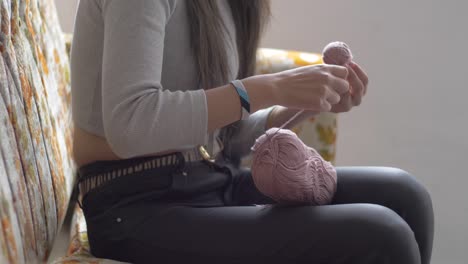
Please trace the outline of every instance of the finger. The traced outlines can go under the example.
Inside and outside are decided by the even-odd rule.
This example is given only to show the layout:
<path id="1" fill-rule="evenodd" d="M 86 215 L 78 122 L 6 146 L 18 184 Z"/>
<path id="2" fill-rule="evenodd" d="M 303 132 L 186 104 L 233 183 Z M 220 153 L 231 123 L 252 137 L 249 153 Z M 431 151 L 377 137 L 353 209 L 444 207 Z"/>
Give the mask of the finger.
<path id="1" fill-rule="evenodd" d="M 354 96 L 358 96 L 358 94 L 361 98 L 363 93 L 364 87 L 364 85 L 357 75 L 355 71 L 350 67 L 349 68 L 349 73 L 348 78 L 349 84 L 352 88 L 352 95 Z"/>
<path id="2" fill-rule="evenodd" d="M 337 77 L 333 78 L 334 77 L 330 78 L 330 83 L 329 81 L 330 88 L 340 95 L 347 93 L 350 91 L 350 84 L 347 79 L 335 78 Z"/>
<path id="3" fill-rule="evenodd" d="M 321 106 L 320 104 L 321 111 L 326 112 L 330 111 L 332 107 L 330 103 L 326 100 L 321 100 Z"/>
<path id="4" fill-rule="evenodd" d="M 346 112 L 347 111 L 351 110 L 351 109 L 353 106 L 352 99 L 352 95 L 348 93 L 343 96 L 342 95 L 343 107 L 344 108 Z"/>
<path id="5" fill-rule="evenodd" d="M 369 81 L 368 77 L 364 70 L 357 64 L 353 62 L 351 62 L 350 65 L 353 69 L 357 75 L 364 85 L 364 95 L 367 90 L 367 88 Z"/>
<path id="6" fill-rule="evenodd" d="M 355 107 L 361 104 L 364 87 L 363 83 L 361 81 L 354 70 L 349 65 L 349 72 L 348 79 L 352 88 L 351 99 L 352 97 L 352 103 Z"/>
<path id="7" fill-rule="evenodd" d="M 339 104 L 333 105 L 333 112 L 337 113 L 346 112 L 350 111 L 353 106 L 351 96 L 348 92 L 347 94 L 342 95 Z"/>
<path id="8" fill-rule="evenodd" d="M 358 93 L 354 94 L 352 94 L 351 97 L 353 106 L 359 106 L 361 104 L 362 100 L 362 94 Z"/>
<path id="9" fill-rule="evenodd" d="M 363 97 L 367 92 L 368 86 L 366 85 L 364 85 L 363 93 Z"/>
<path id="10" fill-rule="evenodd" d="M 335 91 L 332 89 L 327 89 L 326 95 L 326 100 L 332 105 L 336 104 L 341 101 L 339 100 L 341 99 L 339 94 Z"/>
<path id="11" fill-rule="evenodd" d="M 344 79 L 346 79 L 348 75 L 348 70 L 346 67 L 337 65 L 330 65 L 326 64 L 327 68 L 330 73 L 335 76 Z"/>

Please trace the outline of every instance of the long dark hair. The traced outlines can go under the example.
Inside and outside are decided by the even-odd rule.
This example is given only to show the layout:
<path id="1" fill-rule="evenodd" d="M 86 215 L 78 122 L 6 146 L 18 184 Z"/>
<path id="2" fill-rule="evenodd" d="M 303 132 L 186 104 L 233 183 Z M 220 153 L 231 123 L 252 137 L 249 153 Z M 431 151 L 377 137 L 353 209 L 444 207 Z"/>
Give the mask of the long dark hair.
<path id="1" fill-rule="evenodd" d="M 228 83 L 228 55 L 223 41 L 225 37 L 225 27 L 217 5 L 219 0 L 187 0 L 187 10 L 190 21 L 191 46 L 197 62 L 200 83 L 204 89 L 208 89 Z M 256 52 L 264 29 L 268 23 L 271 15 L 270 10 L 270 0 L 228 0 L 230 6 L 236 29 L 236 36 L 237 48 L 239 56 L 239 69 L 237 77 L 239 79 L 245 78 L 254 74 L 256 61 Z M 220 137 L 224 145 L 228 146 L 228 141 L 238 123 L 234 123 L 221 130 Z M 230 149 L 225 148 L 224 153 L 227 158 L 231 159 Z"/>
<path id="2" fill-rule="evenodd" d="M 223 42 L 225 35 L 225 27 L 217 6 L 220 0 L 186 0 L 188 14 L 190 21 L 190 31 L 193 51 L 198 64 L 199 76 L 200 81 L 205 90 L 221 85 L 226 84 L 228 74 L 227 55 Z M 237 78 L 244 78 L 254 74 L 255 68 L 256 53 L 263 30 L 269 20 L 270 14 L 270 0 L 228 0 L 234 20 L 236 31 L 236 38 L 239 56 L 239 70 Z"/>

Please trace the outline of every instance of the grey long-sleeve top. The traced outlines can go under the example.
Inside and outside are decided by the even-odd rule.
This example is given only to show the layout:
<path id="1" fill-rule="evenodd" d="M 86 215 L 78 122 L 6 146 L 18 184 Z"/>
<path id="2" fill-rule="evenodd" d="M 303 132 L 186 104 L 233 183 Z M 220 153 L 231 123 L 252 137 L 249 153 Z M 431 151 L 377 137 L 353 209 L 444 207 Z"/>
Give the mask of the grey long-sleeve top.
<path id="1" fill-rule="evenodd" d="M 78 8 L 72 48 L 71 67 L 73 116 L 75 125 L 91 133 L 105 138 L 115 153 L 122 159 L 170 150 L 182 150 L 192 148 L 200 144 L 209 145 L 207 101 L 205 93 L 198 83 L 196 62 L 190 46 L 189 21 L 187 16 L 185 0 L 81 0 Z M 265 132 L 265 123 L 271 108 L 258 111 L 247 120 L 239 122 L 224 150 L 238 157 L 247 154 L 256 137 Z M 235 28 L 227 0 L 220 0 L 218 6 L 231 37 L 227 36 L 225 42 L 229 56 L 230 79 L 235 79 L 238 71 L 238 57 L 235 39 Z"/>

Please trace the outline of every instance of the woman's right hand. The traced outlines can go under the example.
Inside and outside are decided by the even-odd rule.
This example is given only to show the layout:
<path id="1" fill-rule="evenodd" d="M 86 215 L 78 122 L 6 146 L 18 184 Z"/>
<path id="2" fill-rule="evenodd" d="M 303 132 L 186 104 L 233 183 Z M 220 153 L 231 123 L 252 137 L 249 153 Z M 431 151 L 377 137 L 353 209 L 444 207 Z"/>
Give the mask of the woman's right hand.
<path id="1" fill-rule="evenodd" d="M 269 75 L 272 84 L 271 88 L 272 98 L 275 104 L 290 108 L 303 109 L 321 112 L 327 112 L 331 110 L 332 106 L 340 101 L 340 95 L 347 93 L 350 88 L 347 80 L 348 70 L 345 66 L 325 65 L 320 65 L 306 66 L 280 72 Z"/>

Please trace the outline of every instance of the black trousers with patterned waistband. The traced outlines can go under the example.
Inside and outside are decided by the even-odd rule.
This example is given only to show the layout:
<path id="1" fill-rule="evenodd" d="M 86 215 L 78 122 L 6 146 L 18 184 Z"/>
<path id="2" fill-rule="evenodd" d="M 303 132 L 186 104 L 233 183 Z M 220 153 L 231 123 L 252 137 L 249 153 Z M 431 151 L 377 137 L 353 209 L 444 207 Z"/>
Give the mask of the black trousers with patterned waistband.
<path id="1" fill-rule="evenodd" d="M 434 224 L 431 199 L 427 191 L 414 177 L 399 169 L 382 167 L 338 167 L 338 188 L 332 204 L 324 206 L 311 206 L 307 205 L 289 206 L 279 205 L 259 192 L 254 184 L 249 169 L 226 169 L 210 166 L 203 162 L 192 163 L 185 171 L 172 168 L 162 168 L 137 172 L 114 180 L 89 192 L 83 199 L 83 208 L 88 227 L 88 235 L 92 254 L 98 257 L 134 263 L 350 263 L 396 263 L 401 264 L 430 263 Z M 103 170 L 112 168 L 112 163 L 101 164 L 97 162 L 91 166 Z"/>

